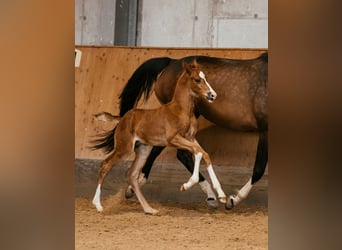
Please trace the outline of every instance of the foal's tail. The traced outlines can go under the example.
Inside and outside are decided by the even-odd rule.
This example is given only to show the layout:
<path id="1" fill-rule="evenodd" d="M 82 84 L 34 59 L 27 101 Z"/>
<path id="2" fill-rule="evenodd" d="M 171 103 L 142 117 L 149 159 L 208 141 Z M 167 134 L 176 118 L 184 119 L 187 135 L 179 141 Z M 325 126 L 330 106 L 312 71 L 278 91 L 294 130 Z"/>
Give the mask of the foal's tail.
<path id="1" fill-rule="evenodd" d="M 153 58 L 148 60 L 141 64 L 128 81 L 122 92 L 120 96 L 120 115 L 121 117 L 128 111 L 136 106 L 143 93 L 146 101 L 149 97 L 151 90 L 151 88 L 157 77 L 162 71 L 166 67 L 167 67 L 172 59 L 167 57 L 162 57 L 158 58 Z"/>
<path id="2" fill-rule="evenodd" d="M 91 141 L 92 145 L 90 147 L 91 150 L 97 150 L 103 148 L 104 148 L 105 153 L 109 153 L 114 150 L 114 136 L 116 128 L 115 126 L 115 128 L 109 131 L 102 134 L 99 134 L 97 139 Z"/>

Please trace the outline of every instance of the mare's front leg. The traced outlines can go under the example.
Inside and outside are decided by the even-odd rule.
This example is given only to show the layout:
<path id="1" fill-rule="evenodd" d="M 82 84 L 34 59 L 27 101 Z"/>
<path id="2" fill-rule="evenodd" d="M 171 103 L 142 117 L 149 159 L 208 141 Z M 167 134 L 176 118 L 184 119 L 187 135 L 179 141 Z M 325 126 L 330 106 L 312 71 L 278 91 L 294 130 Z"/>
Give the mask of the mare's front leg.
<path id="1" fill-rule="evenodd" d="M 148 214 L 154 215 L 158 213 L 159 211 L 151 207 L 146 200 L 141 191 L 140 188 L 138 180 L 141 170 L 145 163 L 153 147 L 153 146 L 141 144 L 135 148 L 135 158 L 133 163 L 131 167 L 129 168 L 128 173 L 128 177 L 130 184 L 132 187 L 145 213 Z"/>

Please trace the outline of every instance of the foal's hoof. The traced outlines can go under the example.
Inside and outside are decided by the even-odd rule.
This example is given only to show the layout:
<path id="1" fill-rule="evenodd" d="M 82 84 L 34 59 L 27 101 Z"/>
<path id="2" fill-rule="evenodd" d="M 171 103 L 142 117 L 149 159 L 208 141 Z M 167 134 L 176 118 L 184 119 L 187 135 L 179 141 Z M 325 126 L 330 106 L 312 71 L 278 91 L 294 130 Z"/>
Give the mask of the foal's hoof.
<path id="1" fill-rule="evenodd" d="M 234 201 L 234 196 L 230 196 L 229 199 L 228 198 L 226 205 L 225 203 L 225 208 L 228 210 L 230 210 L 235 206 Z"/>
<path id="2" fill-rule="evenodd" d="M 134 192 L 132 188 L 129 186 L 128 186 L 125 192 L 125 198 L 128 199 L 132 198 L 134 196 Z"/>
<path id="3" fill-rule="evenodd" d="M 226 204 L 227 201 L 227 197 L 225 196 L 221 197 L 218 198 L 220 202 Z"/>
<path id="4" fill-rule="evenodd" d="M 159 211 L 155 209 L 154 209 L 150 208 L 152 209 L 146 210 L 143 212 L 147 215 L 158 215 L 159 213 Z"/>
<path id="5" fill-rule="evenodd" d="M 207 205 L 209 209 L 217 209 L 218 207 L 218 201 L 216 199 L 212 198 L 207 198 Z"/>
<path id="6" fill-rule="evenodd" d="M 103 209 L 102 205 L 98 203 L 95 201 L 92 202 L 93 204 L 96 208 L 98 212 L 102 212 L 103 210 Z"/>
<path id="7" fill-rule="evenodd" d="M 181 184 L 180 191 L 182 192 L 186 191 L 185 186 L 184 188 L 184 183 L 182 186 Z"/>

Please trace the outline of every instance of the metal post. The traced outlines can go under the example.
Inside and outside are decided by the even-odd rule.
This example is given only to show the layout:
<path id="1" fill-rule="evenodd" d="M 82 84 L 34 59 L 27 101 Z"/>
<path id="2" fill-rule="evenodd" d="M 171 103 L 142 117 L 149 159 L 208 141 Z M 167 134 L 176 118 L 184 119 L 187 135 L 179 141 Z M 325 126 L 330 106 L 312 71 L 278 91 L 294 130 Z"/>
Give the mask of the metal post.
<path id="1" fill-rule="evenodd" d="M 136 46 L 136 36 L 137 20 L 138 4 L 138 0 L 116 0 L 115 29 L 114 45 L 129 46 Z"/>

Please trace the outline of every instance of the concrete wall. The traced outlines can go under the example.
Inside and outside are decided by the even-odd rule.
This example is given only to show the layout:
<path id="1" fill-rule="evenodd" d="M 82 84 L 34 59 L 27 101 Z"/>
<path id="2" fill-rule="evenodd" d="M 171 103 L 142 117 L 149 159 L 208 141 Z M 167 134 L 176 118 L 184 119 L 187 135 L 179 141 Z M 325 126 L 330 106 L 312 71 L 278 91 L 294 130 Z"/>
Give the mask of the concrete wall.
<path id="1" fill-rule="evenodd" d="M 216 0 L 212 7 L 213 19 L 213 24 L 214 30 L 212 34 L 213 36 L 213 47 L 229 47 L 252 48 L 268 48 L 268 0 Z"/>
<path id="2" fill-rule="evenodd" d="M 268 0 L 171 0 L 139 0 L 138 8 L 136 45 L 142 46 L 189 47 L 230 48 L 268 48 Z M 76 32 L 75 39 L 75 43 L 79 45 L 114 45 L 115 10 L 116 0 L 76 0 L 75 27 Z"/>
<path id="3" fill-rule="evenodd" d="M 114 45 L 115 9 L 116 0 L 75 0 L 75 44 L 92 45 Z"/>
<path id="4" fill-rule="evenodd" d="M 190 0 L 186 1 L 178 0 L 173 1 L 163 0 L 143 0 L 142 9 L 142 16 L 140 40 L 142 45 L 155 46 L 207 47 L 234 48 L 268 48 L 268 0 L 262 0 L 258 1 L 250 0 Z"/>

